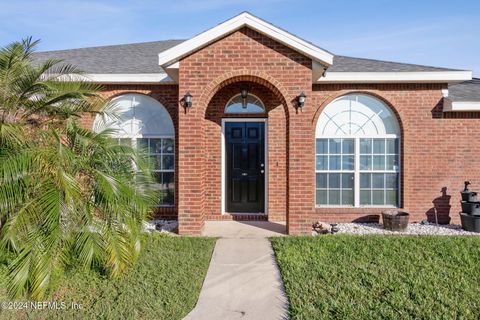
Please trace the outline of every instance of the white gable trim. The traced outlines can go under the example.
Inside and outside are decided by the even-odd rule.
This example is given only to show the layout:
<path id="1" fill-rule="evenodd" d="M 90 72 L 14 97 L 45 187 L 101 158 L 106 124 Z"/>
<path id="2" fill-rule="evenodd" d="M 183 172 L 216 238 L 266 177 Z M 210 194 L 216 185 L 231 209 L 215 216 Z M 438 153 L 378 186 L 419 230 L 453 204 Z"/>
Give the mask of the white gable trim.
<path id="1" fill-rule="evenodd" d="M 159 66 L 166 66 L 171 65 L 187 55 L 217 40 L 226 35 L 246 26 L 275 40 L 309 57 L 315 61 L 320 62 L 324 65 L 329 66 L 333 64 L 333 55 L 326 51 L 262 20 L 246 12 L 237 16 L 220 24 L 215 27 L 204 32 L 163 52 L 159 53 Z"/>
<path id="2" fill-rule="evenodd" d="M 411 72 L 328 72 L 328 69 L 325 75 L 326 76 L 317 78 L 313 83 L 413 83 L 443 83 L 447 82 L 452 83 L 467 81 L 472 79 L 472 71 L 433 71 Z"/>

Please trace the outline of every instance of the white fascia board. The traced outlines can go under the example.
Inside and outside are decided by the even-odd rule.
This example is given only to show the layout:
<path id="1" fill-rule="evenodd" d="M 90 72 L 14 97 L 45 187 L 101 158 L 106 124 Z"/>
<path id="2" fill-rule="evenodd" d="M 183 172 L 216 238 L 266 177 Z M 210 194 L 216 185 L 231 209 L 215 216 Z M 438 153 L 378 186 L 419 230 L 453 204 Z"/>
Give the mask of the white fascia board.
<path id="1" fill-rule="evenodd" d="M 328 66 L 332 65 L 333 61 L 333 55 L 328 52 L 309 43 L 289 33 L 266 22 L 248 13 L 243 13 L 235 17 L 222 23 L 217 26 L 202 33 L 165 51 L 159 53 L 159 65 L 164 66 L 169 65 L 178 61 L 185 56 L 221 38 L 222 37 L 246 26 L 263 34 L 305 55 Z"/>
<path id="2" fill-rule="evenodd" d="M 452 101 L 452 100 L 448 98 L 444 98 L 444 102 L 443 109 L 444 112 L 469 112 L 480 111 L 480 101 Z"/>
<path id="3" fill-rule="evenodd" d="M 97 83 L 112 84 L 171 84 L 175 82 L 166 74 L 164 73 L 145 73 L 143 74 L 90 74 L 76 75 L 66 76 L 65 80 L 78 81 L 84 81 Z"/>
<path id="4" fill-rule="evenodd" d="M 435 71 L 413 72 L 328 72 L 328 69 L 326 75 L 317 79 L 314 83 L 410 83 L 414 82 L 419 83 L 454 83 L 472 80 L 472 71 Z"/>

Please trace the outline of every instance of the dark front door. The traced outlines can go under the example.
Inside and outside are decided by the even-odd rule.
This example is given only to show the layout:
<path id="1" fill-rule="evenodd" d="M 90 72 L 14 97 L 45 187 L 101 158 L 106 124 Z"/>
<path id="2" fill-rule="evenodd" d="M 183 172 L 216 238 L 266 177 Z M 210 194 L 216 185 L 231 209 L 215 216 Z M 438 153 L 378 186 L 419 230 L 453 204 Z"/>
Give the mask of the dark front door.
<path id="1" fill-rule="evenodd" d="M 259 213 L 264 213 L 265 163 L 265 124 L 262 122 L 225 122 L 226 164 L 226 212 Z"/>

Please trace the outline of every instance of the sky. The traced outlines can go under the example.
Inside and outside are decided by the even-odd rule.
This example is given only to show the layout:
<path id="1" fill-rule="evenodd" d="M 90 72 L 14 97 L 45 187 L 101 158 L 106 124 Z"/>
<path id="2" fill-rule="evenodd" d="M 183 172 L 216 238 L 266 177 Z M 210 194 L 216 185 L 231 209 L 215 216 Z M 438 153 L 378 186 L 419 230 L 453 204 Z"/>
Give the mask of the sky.
<path id="1" fill-rule="evenodd" d="M 156 0 L 118 1 L 110 0 L 98 1 L 84 0 L 0 0 L 0 46 L 31 36 L 35 39 L 40 39 L 39 51 L 173 39 L 187 39 L 242 12 L 247 11 L 323 48 L 335 54 L 461 69 L 473 70 L 474 76 L 480 77 L 480 0 L 415 0 L 318 0 L 314 1 L 298 0 Z"/>

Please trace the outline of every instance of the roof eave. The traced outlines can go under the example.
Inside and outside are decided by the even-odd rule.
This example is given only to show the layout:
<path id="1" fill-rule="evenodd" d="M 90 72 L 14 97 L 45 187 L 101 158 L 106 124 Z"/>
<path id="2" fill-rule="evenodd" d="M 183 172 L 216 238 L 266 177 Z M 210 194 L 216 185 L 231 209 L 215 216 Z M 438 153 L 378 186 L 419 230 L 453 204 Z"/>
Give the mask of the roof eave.
<path id="1" fill-rule="evenodd" d="M 472 71 L 429 71 L 407 72 L 328 72 L 327 70 L 325 76 L 317 78 L 313 83 L 458 83 L 470 80 L 472 79 Z"/>

